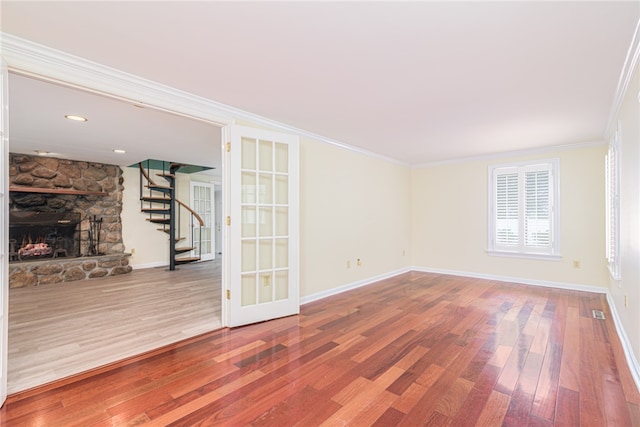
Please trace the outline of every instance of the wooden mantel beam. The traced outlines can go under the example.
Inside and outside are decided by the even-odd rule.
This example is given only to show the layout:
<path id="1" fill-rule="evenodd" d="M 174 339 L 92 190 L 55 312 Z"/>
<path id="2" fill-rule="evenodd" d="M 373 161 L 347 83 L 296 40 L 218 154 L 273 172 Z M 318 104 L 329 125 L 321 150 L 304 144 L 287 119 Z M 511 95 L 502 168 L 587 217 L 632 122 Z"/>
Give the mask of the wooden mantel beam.
<path id="1" fill-rule="evenodd" d="M 9 189 L 10 192 L 17 192 L 40 193 L 53 194 L 76 195 L 85 195 L 106 196 L 109 194 L 105 192 L 85 191 L 72 189 L 56 188 L 42 188 L 38 187 L 16 186 L 10 186 Z"/>

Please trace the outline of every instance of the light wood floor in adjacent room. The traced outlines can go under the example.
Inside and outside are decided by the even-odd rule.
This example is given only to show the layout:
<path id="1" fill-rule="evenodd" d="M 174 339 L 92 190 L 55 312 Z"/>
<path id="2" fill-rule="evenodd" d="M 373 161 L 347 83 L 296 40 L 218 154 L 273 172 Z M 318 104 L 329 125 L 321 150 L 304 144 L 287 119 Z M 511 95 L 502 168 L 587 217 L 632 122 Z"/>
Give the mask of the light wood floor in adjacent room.
<path id="1" fill-rule="evenodd" d="M 9 320 L 8 393 L 23 390 L 144 352 L 197 335 L 220 328 L 221 262 L 217 260 L 180 266 L 172 273 L 165 267 L 135 270 L 131 274 L 35 287 L 11 289 L 9 295 Z"/>
<path id="2" fill-rule="evenodd" d="M 9 397 L 0 414 L 1 424 L 12 427 L 42 425 L 47 427 L 152 425 L 157 426 L 382 426 L 609 426 L 640 426 L 640 395 L 635 386 L 603 294 L 561 290 L 426 273 L 410 273 L 304 305 L 299 315 L 234 329 L 223 329 L 192 338 L 103 368 Z M 605 311 L 606 320 L 593 319 L 592 309 Z"/>

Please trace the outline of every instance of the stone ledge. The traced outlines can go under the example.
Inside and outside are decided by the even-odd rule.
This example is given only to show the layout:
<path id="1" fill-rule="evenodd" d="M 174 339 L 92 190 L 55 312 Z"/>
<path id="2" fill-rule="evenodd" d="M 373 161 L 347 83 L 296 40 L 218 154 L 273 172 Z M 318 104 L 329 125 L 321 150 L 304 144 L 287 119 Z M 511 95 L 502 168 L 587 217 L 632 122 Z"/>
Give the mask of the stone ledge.
<path id="1" fill-rule="evenodd" d="M 129 261 L 130 253 L 120 253 L 107 255 L 70 258 L 59 258 L 41 261 L 9 263 L 9 288 L 14 288 L 44 285 L 52 283 L 68 282 L 115 275 L 126 274 L 132 271 Z"/>

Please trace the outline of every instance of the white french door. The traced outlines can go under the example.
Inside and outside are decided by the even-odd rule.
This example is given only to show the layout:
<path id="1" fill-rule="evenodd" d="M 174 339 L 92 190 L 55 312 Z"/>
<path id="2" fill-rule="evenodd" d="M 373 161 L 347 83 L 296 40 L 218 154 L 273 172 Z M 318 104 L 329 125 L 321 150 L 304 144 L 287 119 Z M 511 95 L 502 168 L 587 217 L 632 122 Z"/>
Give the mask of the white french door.
<path id="1" fill-rule="evenodd" d="M 0 57 L 0 97 L 1 101 L 0 118 L 0 175 L 2 184 L 0 184 L 0 243 L 0 290 L 0 407 L 7 398 L 7 368 L 8 346 L 8 258 L 8 193 L 9 189 L 8 162 L 8 149 L 9 145 L 8 132 L 8 74 L 6 62 Z"/>
<path id="2" fill-rule="evenodd" d="M 229 305 L 229 326 L 243 325 L 299 313 L 299 278 L 298 137 L 239 126 L 230 126 L 229 173 L 229 190 L 230 217 L 226 220 L 229 227 L 229 259 L 230 270 L 227 296 Z"/>
<path id="3" fill-rule="evenodd" d="M 204 226 L 200 227 L 194 227 L 194 240 L 193 245 L 195 248 L 193 252 L 193 256 L 200 256 L 202 261 L 215 259 L 215 244 L 214 221 L 214 205 L 215 199 L 214 186 L 209 183 L 191 181 L 190 186 L 190 207 L 204 220 Z"/>

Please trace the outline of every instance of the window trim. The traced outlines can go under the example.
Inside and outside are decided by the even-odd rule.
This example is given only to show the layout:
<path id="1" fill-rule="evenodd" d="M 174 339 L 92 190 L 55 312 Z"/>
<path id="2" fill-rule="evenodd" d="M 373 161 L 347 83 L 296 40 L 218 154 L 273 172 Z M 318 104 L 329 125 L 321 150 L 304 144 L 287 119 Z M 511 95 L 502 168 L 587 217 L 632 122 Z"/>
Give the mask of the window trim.
<path id="1" fill-rule="evenodd" d="M 559 224 L 560 210 L 560 199 L 559 158 L 552 158 L 499 164 L 489 165 L 488 170 L 488 220 L 487 253 L 492 256 L 548 260 L 561 260 L 560 245 L 560 228 Z M 532 247 L 519 246 L 511 250 L 495 244 L 496 221 L 495 205 L 497 196 L 494 176 L 496 171 L 502 169 L 517 169 L 519 174 L 526 169 L 537 165 L 547 165 L 551 173 L 551 182 L 550 186 L 551 196 L 551 245 L 549 249 L 537 250 Z M 519 203 L 519 211 L 524 207 Z M 523 230 L 518 234 L 522 237 Z"/>

